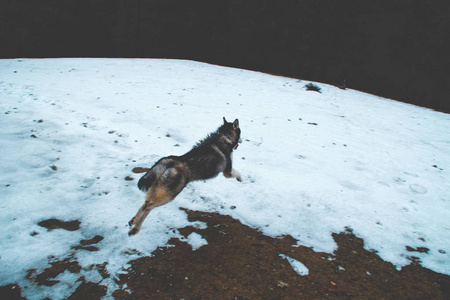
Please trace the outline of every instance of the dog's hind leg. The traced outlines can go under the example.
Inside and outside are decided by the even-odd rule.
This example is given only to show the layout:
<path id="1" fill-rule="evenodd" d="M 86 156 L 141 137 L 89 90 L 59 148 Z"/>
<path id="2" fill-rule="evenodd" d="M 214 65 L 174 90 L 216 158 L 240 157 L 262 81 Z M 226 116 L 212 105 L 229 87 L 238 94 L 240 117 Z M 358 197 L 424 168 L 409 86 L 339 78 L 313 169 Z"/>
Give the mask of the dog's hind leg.
<path id="1" fill-rule="evenodd" d="M 145 202 L 138 211 L 136 215 L 130 220 L 129 225 L 133 228 L 129 231 L 128 235 L 133 235 L 138 233 L 145 219 L 153 208 L 163 205 L 173 200 L 175 195 L 168 190 L 166 186 L 154 185 L 147 192 Z"/>

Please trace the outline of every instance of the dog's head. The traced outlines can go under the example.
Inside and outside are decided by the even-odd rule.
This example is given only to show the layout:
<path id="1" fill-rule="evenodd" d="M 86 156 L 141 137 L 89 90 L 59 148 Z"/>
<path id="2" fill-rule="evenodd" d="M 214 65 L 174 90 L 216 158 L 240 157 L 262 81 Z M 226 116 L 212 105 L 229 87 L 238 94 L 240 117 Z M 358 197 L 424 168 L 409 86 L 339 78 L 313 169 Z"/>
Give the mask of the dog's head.
<path id="1" fill-rule="evenodd" d="M 220 132 L 230 138 L 233 148 L 233 149 L 237 149 L 238 145 L 238 144 L 242 142 L 242 140 L 240 136 L 241 134 L 241 130 L 239 127 L 239 120 L 237 119 L 232 123 L 229 122 L 228 123 L 224 116 L 223 118 L 224 124 L 219 128 L 219 132 Z"/>

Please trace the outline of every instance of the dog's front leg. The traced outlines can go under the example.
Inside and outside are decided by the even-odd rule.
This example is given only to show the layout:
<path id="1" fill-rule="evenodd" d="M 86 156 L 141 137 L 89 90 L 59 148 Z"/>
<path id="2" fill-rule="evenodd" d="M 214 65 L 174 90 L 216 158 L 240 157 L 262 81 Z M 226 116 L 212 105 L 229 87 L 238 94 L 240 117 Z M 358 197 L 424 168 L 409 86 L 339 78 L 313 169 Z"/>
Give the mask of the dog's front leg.
<path id="1" fill-rule="evenodd" d="M 223 172 L 224 176 L 227 178 L 235 178 L 240 182 L 242 182 L 242 180 L 240 172 L 232 168 L 232 161 L 233 157 L 232 152 L 227 160 L 227 164 L 225 169 Z"/>
<path id="2" fill-rule="evenodd" d="M 242 182 L 242 180 L 240 172 L 234 169 L 231 169 L 231 172 L 227 174 L 227 173 L 224 172 L 224 176 L 227 178 L 236 178 L 237 181 Z"/>

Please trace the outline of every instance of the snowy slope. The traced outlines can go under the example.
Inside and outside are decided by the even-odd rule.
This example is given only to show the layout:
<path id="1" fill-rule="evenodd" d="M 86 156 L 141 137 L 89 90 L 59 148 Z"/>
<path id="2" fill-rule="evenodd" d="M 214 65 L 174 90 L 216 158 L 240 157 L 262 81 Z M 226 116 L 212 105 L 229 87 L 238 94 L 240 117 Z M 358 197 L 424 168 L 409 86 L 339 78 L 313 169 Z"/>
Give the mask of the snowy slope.
<path id="1" fill-rule="evenodd" d="M 75 290 L 79 276 L 110 286 L 110 294 L 114 289 L 113 279 L 104 279 L 94 270 L 82 270 L 80 274 L 65 273 L 57 277 L 61 282 L 49 288 L 33 286 L 24 278 L 28 269 L 41 270 L 49 266 L 47 258 L 63 259 L 71 254 L 71 246 L 99 234 L 105 238 L 96 245 L 100 251 L 76 251 L 76 258 L 83 267 L 106 262 L 111 275 L 122 271 L 128 261 L 140 255 L 147 255 L 173 237 L 184 239 L 175 229 L 189 225 L 207 226 L 199 221 L 192 225 L 179 207 L 227 214 L 271 236 L 290 234 L 302 245 L 311 246 L 317 251 L 333 252 L 336 246 L 331 234 L 350 228 L 384 259 L 400 267 L 410 263 L 407 256 L 419 256 L 423 266 L 450 275 L 450 115 L 350 90 L 345 91 L 321 83 L 322 93 L 305 91 L 305 81 L 188 61 L 139 59 L 57 59 L 27 60 L 0 60 L 0 253 L 0 285 L 16 282 L 23 287 L 24 294 L 32 299 L 46 297 L 63 298 Z M 223 115 L 229 120 L 239 118 L 244 141 L 235 153 L 235 167 L 244 176 L 242 183 L 219 176 L 209 182 L 193 182 L 171 203 L 152 211 L 138 235 L 128 238 L 126 224 L 143 202 L 144 194 L 135 187 L 140 174 L 130 172 L 135 167 L 149 167 L 162 156 L 184 154 L 201 138 L 221 125 Z M 48 230 L 36 224 L 51 218 L 81 221 L 80 231 Z M 195 250 L 208 242 L 198 235 L 187 238 Z M 429 248 L 428 253 L 408 252 L 405 246 Z M 127 176 L 134 177 L 135 181 L 124 181 Z"/>

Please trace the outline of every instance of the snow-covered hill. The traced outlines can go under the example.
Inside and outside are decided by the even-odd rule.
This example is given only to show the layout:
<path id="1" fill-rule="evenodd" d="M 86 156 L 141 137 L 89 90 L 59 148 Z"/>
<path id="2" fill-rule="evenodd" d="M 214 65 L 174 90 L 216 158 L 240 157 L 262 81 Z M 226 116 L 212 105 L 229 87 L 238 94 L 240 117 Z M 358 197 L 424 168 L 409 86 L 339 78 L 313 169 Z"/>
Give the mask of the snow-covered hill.
<path id="1" fill-rule="evenodd" d="M 85 268 L 78 273 L 65 272 L 57 277 L 60 282 L 50 287 L 37 287 L 26 280 L 27 270 L 47 268 L 51 260 L 62 260 L 74 254 L 81 267 L 105 263 L 110 274 L 120 274 L 128 261 L 140 255 L 148 255 L 174 237 L 189 241 L 196 249 L 209 241 L 197 235 L 186 239 L 175 229 L 190 225 L 201 227 L 207 225 L 200 222 L 191 225 L 181 207 L 230 215 L 270 236 L 291 235 L 302 245 L 313 247 L 317 251 L 334 252 L 336 245 L 330 233 L 352 229 L 354 234 L 364 239 L 366 247 L 378 251 L 379 256 L 401 268 L 410 263 L 409 256 L 417 256 L 424 267 L 450 275 L 450 115 L 350 90 L 345 90 L 319 83 L 322 93 L 308 91 L 303 87 L 310 82 L 189 61 L 144 59 L 26 59 L 21 60 L 0 60 L 0 285 L 18 282 L 28 298 L 63 298 L 76 288 L 78 279 L 83 275 L 88 281 L 101 282 L 114 290 L 113 278 L 103 279 L 97 271 Z M 244 141 L 234 155 L 234 166 L 243 176 L 243 183 L 220 176 L 210 181 L 192 183 L 171 203 L 152 211 L 138 235 L 129 238 L 127 223 L 143 202 L 144 194 L 135 187 L 140 175 L 132 172 L 134 167 L 149 167 L 163 156 L 184 154 L 201 138 L 221 125 L 223 115 L 230 120 L 239 118 Z M 53 218 L 67 221 L 80 220 L 80 230 L 71 231 L 62 229 L 48 230 L 37 223 Z M 104 237 L 96 246 L 98 251 L 73 251 L 72 246 L 97 235 Z M 422 252 L 409 252 L 418 247 Z"/>

